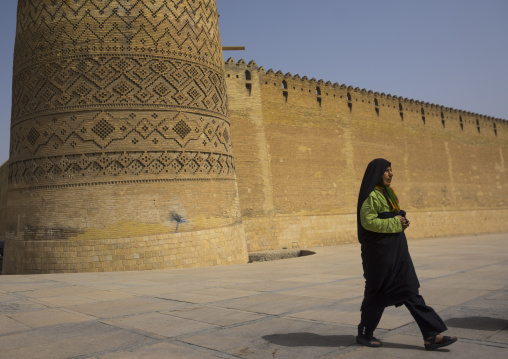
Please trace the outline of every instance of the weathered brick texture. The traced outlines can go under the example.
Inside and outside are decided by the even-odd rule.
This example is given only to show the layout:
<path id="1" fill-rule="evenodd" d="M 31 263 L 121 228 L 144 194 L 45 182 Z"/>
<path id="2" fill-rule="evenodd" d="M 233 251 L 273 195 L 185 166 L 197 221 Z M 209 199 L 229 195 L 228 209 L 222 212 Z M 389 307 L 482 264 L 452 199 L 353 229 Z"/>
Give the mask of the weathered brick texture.
<path id="1" fill-rule="evenodd" d="M 179 232 L 228 228 L 240 222 L 239 203 L 236 183 L 216 0 L 165 1 L 122 0 L 90 1 L 19 0 L 13 75 L 13 96 L 8 184 L 1 230 L 11 248 L 27 248 L 41 241 L 49 248 L 58 248 L 58 242 L 123 238 L 163 234 L 174 231 L 176 220 L 180 220 Z M 232 250 L 245 254 L 245 238 L 236 231 L 234 237 L 218 241 Z M 11 262 L 25 261 L 25 255 L 12 255 L 4 261 L 5 271 L 25 270 L 23 264 Z M 198 249 L 193 262 L 208 262 Z M 39 271 L 48 271 L 48 267 L 41 265 Z"/>
<path id="2" fill-rule="evenodd" d="M 367 164 L 374 158 L 383 157 L 391 161 L 394 172 L 393 187 L 413 223 L 407 234 L 409 238 L 504 231 L 508 230 L 507 218 L 508 178 L 504 159 L 508 157 L 508 121 L 441 106 L 307 78 L 260 68 L 254 63 L 229 59 L 226 63 L 226 75 L 242 217 L 250 251 L 277 249 L 294 245 L 305 246 L 330 245 L 356 241 L 356 202 L 361 179 Z"/>

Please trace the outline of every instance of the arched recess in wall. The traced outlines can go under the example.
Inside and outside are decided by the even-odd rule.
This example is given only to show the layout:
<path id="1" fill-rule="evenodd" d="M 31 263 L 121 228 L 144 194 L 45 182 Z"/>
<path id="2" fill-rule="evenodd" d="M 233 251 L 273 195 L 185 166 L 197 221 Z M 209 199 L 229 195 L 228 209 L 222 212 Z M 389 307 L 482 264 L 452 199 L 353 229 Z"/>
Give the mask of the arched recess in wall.
<path id="1" fill-rule="evenodd" d="M 316 89 L 316 93 L 317 101 L 320 107 L 322 105 L 321 90 L 319 86 L 317 86 Z"/>
<path id="2" fill-rule="evenodd" d="M 476 120 L 476 124 L 478 133 L 480 133 L 480 124 L 478 118 Z"/>
<path id="3" fill-rule="evenodd" d="M 379 115 L 379 104 L 377 98 L 375 98 L 374 100 L 375 110 L 378 117 Z"/>
<path id="4" fill-rule="evenodd" d="M 462 116 L 459 116 L 459 122 L 461 130 L 465 129 L 464 128 L 463 123 Z"/>
<path id="5" fill-rule="evenodd" d="M 246 88 L 248 92 L 249 96 L 250 96 L 252 91 L 251 76 L 251 72 L 248 70 L 246 70 L 244 74 L 244 76 L 246 83 Z"/>
<path id="6" fill-rule="evenodd" d="M 421 110 L 422 119 L 424 126 L 426 121 L 425 116 L 425 112 L 423 106 L 421 109 Z"/>
<path id="7" fill-rule="evenodd" d="M 441 120 L 443 128 L 445 128 L 445 123 L 444 114 L 442 110 L 441 113 Z"/>
<path id="8" fill-rule="evenodd" d="M 352 111 L 352 98 L 349 92 L 347 94 L 347 99 L 349 110 Z"/>
<path id="9" fill-rule="evenodd" d="M 401 103 L 399 103 L 399 112 L 401 120 L 402 121 L 404 120 L 403 109 L 403 107 Z"/>
<path id="10" fill-rule="evenodd" d="M 288 85 L 286 80 L 283 80 L 282 83 L 283 92 L 283 96 L 285 100 L 286 103 L 288 99 Z"/>
<path id="11" fill-rule="evenodd" d="M 497 137 L 497 130 L 496 123 L 493 123 L 493 128 L 495 136 Z"/>

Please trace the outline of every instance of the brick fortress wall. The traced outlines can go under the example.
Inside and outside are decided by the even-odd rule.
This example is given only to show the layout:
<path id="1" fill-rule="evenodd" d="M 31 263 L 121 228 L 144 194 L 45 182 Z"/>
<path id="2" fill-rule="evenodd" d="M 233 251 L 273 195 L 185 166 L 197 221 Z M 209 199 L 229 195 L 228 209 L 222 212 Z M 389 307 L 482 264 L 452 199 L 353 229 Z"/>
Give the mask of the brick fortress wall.
<path id="1" fill-rule="evenodd" d="M 260 68 L 254 63 L 229 59 L 226 63 L 226 76 L 242 217 L 250 252 L 286 247 L 331 245 L 356 241 L 356 202 L 361 179 L 369 161 L 379 156 L 391 160 L 394 173 L 393 187 L 413 224 L 406 234 L 411 238 L 507 231 L 508 205 L 508 178 L 504 160 L 508 155 L 508 125 L 507 121 L 408 99 L 340 85 Z"/>

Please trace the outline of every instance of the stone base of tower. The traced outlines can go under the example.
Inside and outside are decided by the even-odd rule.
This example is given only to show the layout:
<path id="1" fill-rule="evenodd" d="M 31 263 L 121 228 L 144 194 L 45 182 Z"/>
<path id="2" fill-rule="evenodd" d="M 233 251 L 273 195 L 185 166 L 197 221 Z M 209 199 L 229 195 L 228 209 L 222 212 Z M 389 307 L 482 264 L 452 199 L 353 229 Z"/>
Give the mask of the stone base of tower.
<path id="1" fill-rule="evenodd" d="M 110 239 L 82 240 L 35 240 L 31 241 L 7 240 L 5 244 L 2 274 L 27 274 L 93 272 L 184 268 L 247 263 L 248 259 L 243 224 L 236 224 L 227 227 L 180 233 L 168 233 L 141 237 Z"/>

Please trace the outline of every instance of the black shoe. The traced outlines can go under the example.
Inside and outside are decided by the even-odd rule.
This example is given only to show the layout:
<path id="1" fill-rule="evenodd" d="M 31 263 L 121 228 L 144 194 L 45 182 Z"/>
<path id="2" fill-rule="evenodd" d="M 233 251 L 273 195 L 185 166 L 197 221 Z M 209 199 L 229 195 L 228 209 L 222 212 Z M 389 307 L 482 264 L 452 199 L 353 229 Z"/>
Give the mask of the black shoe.
<path id="1" fill-rule="evenodd" d="M 424 344 L 426 350 L 431 351 L 436 350 L 436 349 L 450 345 L 454 343 L 459 339 L 455 337 L 453 339 L 449 336 L 443 336 L 441 342 L 437 343 L 435 342 L 437 338 L 437 335 L 426 339 L 424 340 L 429 341 L 429 344 Z"/>
<path id="2" fill-rule="evenodd" d="M 359 344 L 370 347 L 382 347 L 382 342 L 374 337 L 373 336 L 370 340 L 365 337 L 361 336 L 357 336 L 356 338 L 356 342 Z M 379 342 L 377 343 L 372 343 L 374 342 Z"/>

